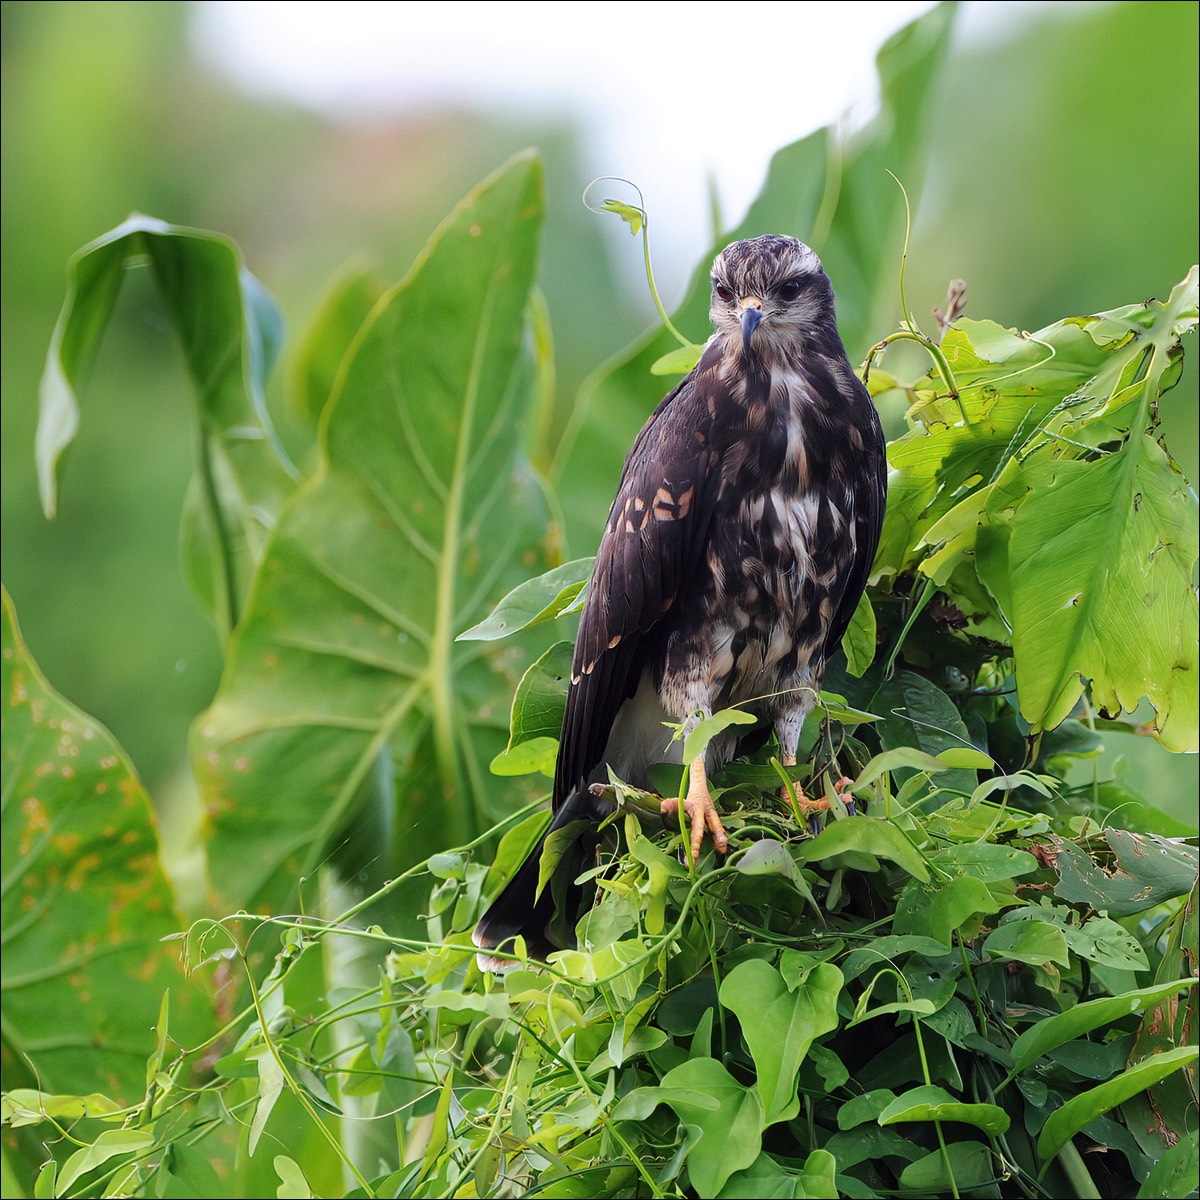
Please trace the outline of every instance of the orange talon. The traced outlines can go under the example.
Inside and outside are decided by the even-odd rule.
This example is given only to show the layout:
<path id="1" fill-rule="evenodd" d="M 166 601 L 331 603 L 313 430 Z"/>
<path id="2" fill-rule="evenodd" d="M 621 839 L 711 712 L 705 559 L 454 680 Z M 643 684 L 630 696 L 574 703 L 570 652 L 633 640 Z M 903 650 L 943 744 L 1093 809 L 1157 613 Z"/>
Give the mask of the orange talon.
<path id="1" fill-rule="evenodd" d="M 703 757 L 698 757 L 690 766 L 688 795 L 682 802 L 690 827 L 690 864 L 698 860 L 706 830 L 711 833 L 714 849 L 723 855 L 728 849 L 728 838 L 709 792 Z M 660 808 L 664 816 L 677 817 L 681 800 L 674 798 L 663 799 Z"/>

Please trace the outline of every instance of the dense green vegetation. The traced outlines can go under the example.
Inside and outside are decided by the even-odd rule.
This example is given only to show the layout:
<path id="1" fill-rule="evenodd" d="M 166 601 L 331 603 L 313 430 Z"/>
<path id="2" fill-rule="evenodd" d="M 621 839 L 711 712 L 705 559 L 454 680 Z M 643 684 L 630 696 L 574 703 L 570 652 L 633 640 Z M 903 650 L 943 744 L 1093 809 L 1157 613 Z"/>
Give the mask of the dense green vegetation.
<path id="1" fill-rule="evenodd" d="M 285 450 L 264 398 L 283 334 L 276 305 L 226 238 L 141 217 L 77 254 L 43 382 L 37 458 L 44 507 L 54 510 L 64 456 L 91 431 L 81 387 L 130 266 L 146 265 L 162 312 L 180 340 L 196 428 L 198 465 L 181 516 L 184 573 L 216 629 L 225 667 L 215 700 L 193 725 L 189 759 L 205 817 L 165 868 L 146 791 L 113 736 L 50 689 L 23 643 L 4 596 L 4 1193 L 48 1195 L 1186 1196 L 1196 1177 L 1196 862 L 1186 797 L 1153 780 L 1097 771 L 1098 755 L 1144 744 L 1197 749 L 1196 500 L 1161 436 L 1197 313 L 1197 273 L 1125 307 L 1069 316 L 1027 335 L 986 320 L 957 320 L 928 358 L 899 359 L 876 312 L 903 239 L 904 197 L 882 170 L 919 174 L 922 117 L 948 25 L 941 10 L 901 35 L 881 56 L 885 111 L 847 144 L 825 130 L 781 151 L 747 220 L 717 240 L 775 229 L 811 240 L 835 279 L 848 341 L 871 352 L 867 383 L 895 427 L 888 518 L 871 588 L 804 738 L 800 781 L 832 802 L 822 829 L 796 820 L 769 747 L 716 780 L 733 851 L 688 868 L 653 799 L 613 782 L 615 809 L 576 950 L 496 979 L 480 975 L 468 938 L 476 915 L 540 830 L 572 611 L 590 547 L 625 449 L 667 382 L 649 369 L 674 343 L 659 331 L 592 376 L 569 423 L 558 413 L 548 310 L 537 289 L 545 188 L 538 158 L 519 155 L 467 196 L 390 291 L 366 271 L 341 275 L 289 356 L 296 444 Z M 707 255 L 674 321 L 702 334 Z M 898 342 L 928 341 L 904 309 Z M 853 816 L 829 781 L 852 778 Z"/>

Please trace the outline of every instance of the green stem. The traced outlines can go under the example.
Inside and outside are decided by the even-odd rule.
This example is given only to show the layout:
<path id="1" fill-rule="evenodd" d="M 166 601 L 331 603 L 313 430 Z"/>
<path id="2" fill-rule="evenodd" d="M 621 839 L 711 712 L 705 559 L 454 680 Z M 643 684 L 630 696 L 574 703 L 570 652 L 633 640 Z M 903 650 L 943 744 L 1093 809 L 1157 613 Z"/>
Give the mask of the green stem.
<path id="1" fill-rule="evenodd" d="M 799 809 L 797 796 L 792 781 L 777 757 L 772 756 L 769 763 L 781 780 L 798 828 L 802 833 L 805 829 L 805 822 Z"/>
<path id="2" fill-rule="evenodd" d="M 646 275 L 652 298 L 662 322 L 671 334 L 680 342 L 681 346 L 688 347 L 695 344 L 681 333 L 672 322 L 661 301 L 656 285 L 653 272 L 648 234 L 648 215 L 643 208 L 642 237 Z"/>
<path id="3" fill-rule="evenodd" d="M 198 435 L 199 476 L 204 506 L 210 525 L 212 543 L 210 549 L 214 612 L 214 618 L 223 644 L 227 643 L 240 618 L 236 581 L 236 574 L 229 534 L 219 496 L 212 457 L 212 443 L 202 421 Z"/>
<path id="4" fill-rule="evenodd" d="M 353 1176 L 366 1195 L 373 1200 L 376 1195 L 370 1184 L 344 1150 L 338 1139 L 329 1129 L 304 1092 L 294 1080 L 274 1040 L 270 1034 L 266 1015 L 262 1008 L 260 995 L 248 962 L 243 958 L 247 980 L 263 1040 L 290 1090 L 337 1157 Z"/>
<path id="5" fill-rule="evenodd" d="M 595 1108 L 598 1120 L 613 1139 L 624 1151 L 650 1190 L 651 1195 L 659 1200 L 664 1196 L 642 1161 L 616 1127 L 607 1113 L 596 1103 Z M 561 1053 L 557 1057 L 567 1065 L 583 1090 L 590 1096 L 594 1095 L 594 1090 L 572 1056 Z M 559 1046 L 560 1051 L 565 1051 L 565 1044 L 555 1019 L 553 1003 L 547 1002 L 546 1007 L 546 1016 L 547 1022 Z M 551 996 L 557 986 L 556 982 L 551 989 Z"/>
<path id="6" fill-rule="evenodd" d="M 944 1136 L 941 1121 L 935 1119 L 933 1122 L 942 1157 L 950 1184 L 951 1193 L 955 1200 L 961 1200 Z M 914 1011 L 912 1018 L 924 1082 L 928 1086 L 932 1086 L 932 1079 L 928 1064 L 919 1018 Z M 911 990 L 906 979 L 901 972 L 896 971 L 897 978 L 903 987 L 910 1005 L 913 999 Z"/>
<path id="7" fill-rule="evenodd" d="M 958 940 L 958 947 L 961 961 L 975 1001 L 978 1033 L 983 1037 L 987 1037 L 987 1023 L 984 1004 L 968 959 L 966 948 L 960 936 Z"/>
<path id="8" fill-rule="evenodd" d="M 1101 1194 L 1073 1142 L 1069 1140 L 1057 1154 L 1057 1159 L 1073 1186 L 1075 1196 L 1080 1200 L 1099 1200 Z"/>
<path id="9" fill-rule="evenodd" d="M 894 342 L 906 340 L 913 341 L 920 345 L 929 353 L 940 375 L 949 395 L 957 403 L 965 425 L 971 424 L 962 401 L 953 373 L 941 348 L 923 333 L 906 328 L 894 332 L 872 346 L 864 362 L 863 373 L 865 383 L 876 356 Z"/>
<path id="10" fill-rule="evenodd" d="M 926 576 L 923 582 L 922 589 L 892 649 L 884 668 L 884 677 L 888 679 L 892 677 L 896 660 L 907 636 L 916 620 L 935 594 L 936 585 L 931 577 Z"/>

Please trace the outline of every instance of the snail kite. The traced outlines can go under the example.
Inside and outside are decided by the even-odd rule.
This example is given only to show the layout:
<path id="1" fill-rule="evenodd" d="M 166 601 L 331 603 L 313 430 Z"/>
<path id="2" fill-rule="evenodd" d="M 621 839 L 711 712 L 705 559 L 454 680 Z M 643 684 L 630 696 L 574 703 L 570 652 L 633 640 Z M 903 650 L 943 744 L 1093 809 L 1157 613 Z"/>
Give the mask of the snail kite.
<path id="1" fill-rule="evenodd" d="M 711 316 L 715 329 L 696 367 L 660 404 L 639 434 L 625 464 L 586 592 L 562 728 L 547 832 L 480 921 L 474 935 L 483 964 L 502 969 L 501 952 L 522 934 L 531 954 L 544 957 L 562 940 L 547 933 L 555 909 L 549 885 L 539 894 L 539 862 L 546 835 L 575 821 L 596 822 L 607 808 L 589 789 L 612 772 L 641 787 L 652 763 L 681 759 L 683 742 L 663 722 L 682 723 L 685 735 L 704 715 L 738 705 L 773 727 L 783 763 L 794 764 L 800 730 L 820 686 L 827 658 L 837 648 L 863 591 L 879 538 L 886 493 L 885 442 L 874 404 L 850 364 L 836 325 L 833 289 L 815 252 L 795 238 L 769 235 L 731 244 L 713 264 Z M 686 808 L 694 860 L 707 829 L 718 852 L 729 843 L 708 789 L 707 776 L 734 756 L 738 734 L 726 731 L 690 765 Z M 663 812 L 676 813 L 678 801 L 663 801 Z"/>

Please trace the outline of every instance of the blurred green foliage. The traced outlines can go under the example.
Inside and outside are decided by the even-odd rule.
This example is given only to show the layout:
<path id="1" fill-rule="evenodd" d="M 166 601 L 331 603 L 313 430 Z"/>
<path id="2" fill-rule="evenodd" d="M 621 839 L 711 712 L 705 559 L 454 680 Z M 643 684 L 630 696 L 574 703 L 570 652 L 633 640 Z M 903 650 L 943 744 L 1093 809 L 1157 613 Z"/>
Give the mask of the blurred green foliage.
<path id="1" fill-rule="evenodd" d="M 546 160 L 548 209 L 541 281 L 554 316 L 558 402 L 552 420 L 560 428 L 584 373 L 627 341 L 646 305 L 642 296 L 620 294 L 602 225 L 576 201 L 587 178 L 576 133 L 554 114 L 531 126 L 464 110 L 345 126 L 282 103 L 241 95 L 194 58 L 187 43 L 188 7 L 181 4 L 6 3 L 0 11 L 3 37 L 0 294 L 3 305 L 2 568 L 32 647 L 55 684 L 114 730 L 138 763 L 160 805 L 181 765 L 185 728 L 216 690 L 218 642 L 189 592 L 173 548 L 195 448 L 177 349 L 143 278 L 132 277 L 89 384 L 89 420 L 66 474 L 59 518 L 48 524 L 38 511 L 32 456 L 37 381 L 62 293 L 62 265 L 76 248 L 137 210 L 228 233 L 280 301 L 290 330 L 303 326 L 329 276 L 354 255 L 368 252 L 384 278 L 398 278 L 440 215 L 497 161 L 526 144 L 538 143 Z M 968 279 L 970 310 L 1022 328 L 1035 328 L 1067 312 L 1103 309 L 1141 295 L 1162 297 L 1196 255 L 1197 98 L 1195 4 L 1123 4 L 1012 11 L 1002 36 L 958 47 L 926 137 L 930 164 L 910 256 L 909 299 L 920 313 L 939 300 L 950 275 Z M 1191 363 L 1163 424 L 1188 477 L 1196 479 L 1196 369 Z M 278 372 L 270 400 L 287 436 L 287 409 Z M 308 444 L 303 421 L 296 421 L 290 444 Z"/>

